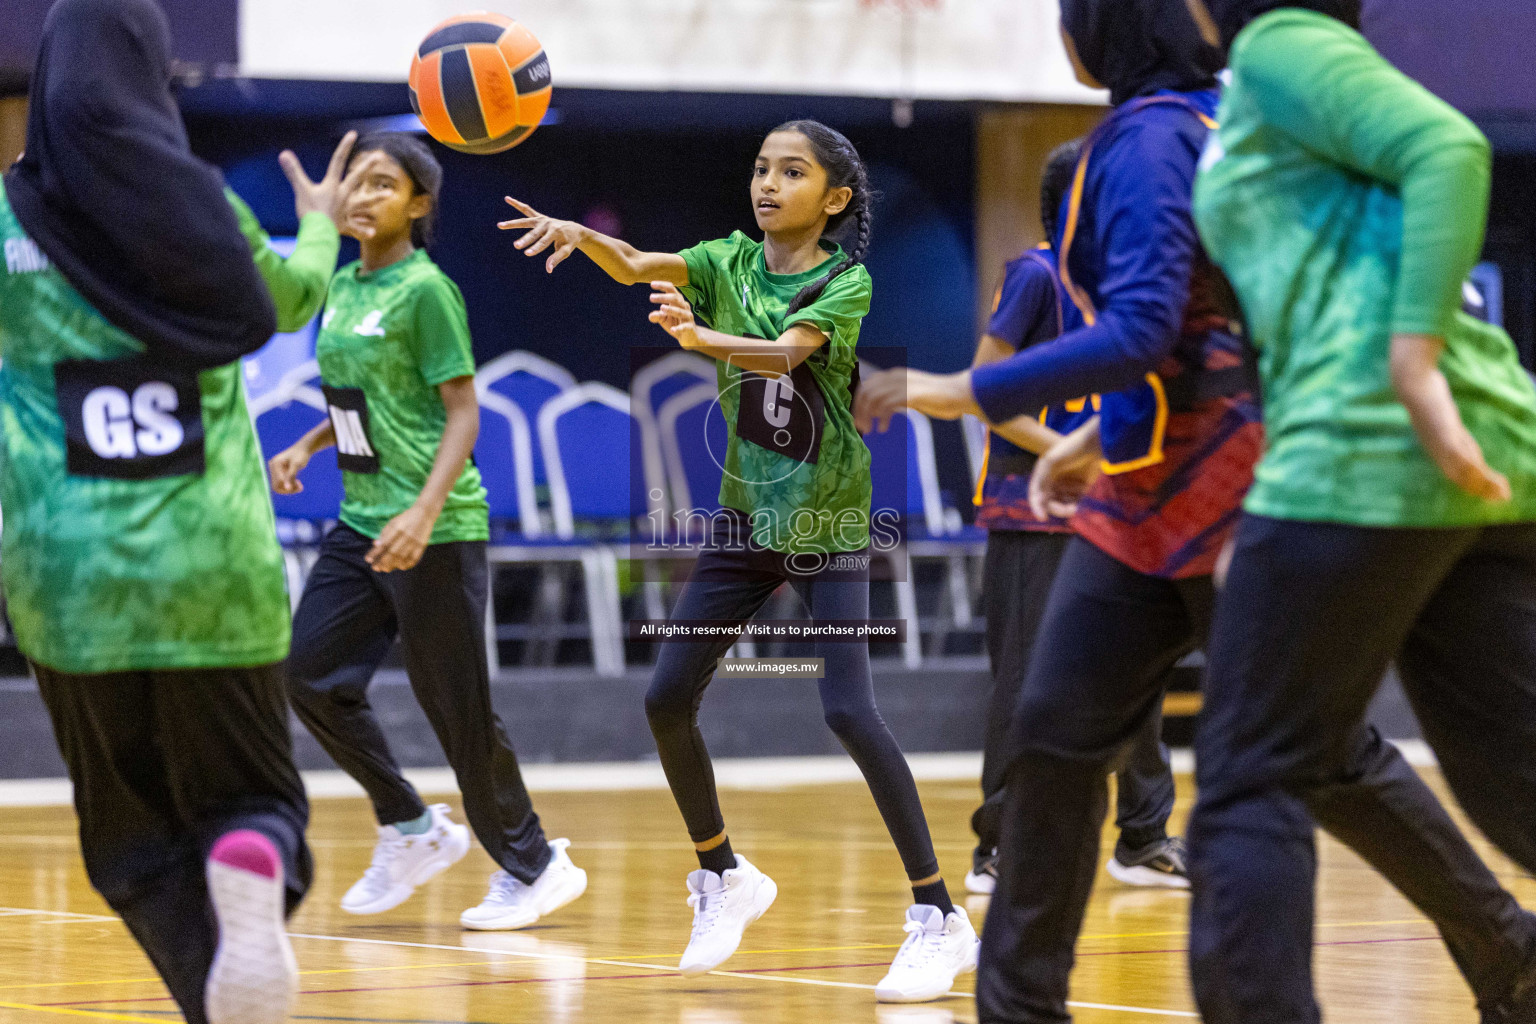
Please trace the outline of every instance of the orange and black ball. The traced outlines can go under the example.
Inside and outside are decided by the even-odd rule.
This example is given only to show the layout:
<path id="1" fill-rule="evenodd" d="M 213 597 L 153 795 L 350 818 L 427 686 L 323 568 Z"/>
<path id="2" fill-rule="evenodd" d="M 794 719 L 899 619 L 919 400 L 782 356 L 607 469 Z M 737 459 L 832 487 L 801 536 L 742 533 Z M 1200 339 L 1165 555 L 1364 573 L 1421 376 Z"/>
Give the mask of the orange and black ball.
<path id="1" fill-rule="evenodd" d="M 550 104 L 552 85 L 549 62 L 538 39 L 525 27 L 506 16 L 485 11 L 453 17 L 435 27 L 424 39 L 413 58 L 409 75 L 410 98 L 415 111 L 431 137 L 454 149 L 471 154 L 496 154 L 520 144 L 538 127 Z"/>

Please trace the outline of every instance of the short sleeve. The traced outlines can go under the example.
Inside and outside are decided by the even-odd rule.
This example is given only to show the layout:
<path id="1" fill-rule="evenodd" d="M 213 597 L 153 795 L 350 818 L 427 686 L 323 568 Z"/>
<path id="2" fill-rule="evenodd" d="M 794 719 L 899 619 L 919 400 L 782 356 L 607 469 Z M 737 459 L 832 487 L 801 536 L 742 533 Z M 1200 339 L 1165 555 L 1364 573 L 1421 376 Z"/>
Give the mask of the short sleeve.
<path id="1" fill-rule="evenodd" d="M 717 304 L 717 296 L 721 294 L 722 282 L 726 279 L 729 257 L 736 247 L 740 233 L 736 232 L 726 239 L 702 242 L 679 253 L 687 268 L 689 283 L 681 290 L 694 309 L 695 315 L 706 324 L 713 323 Z"/>
<path id="2" fill-rule="evenodd" d="M 417 288 L 413 335 L 418 365 L 424 380 L 430 385 L 435 386 L 456 378 L 473 375 L 475 367 L 465 305 L 458 287 L 445 276 L 439 274 L 426 279 Z"/>
<path id="3" fill-rule="evenodd" d="M 1008 264 L 986 332 L 1018 351 L 1059 334 L 1057 289 L 1052 272 L 1043 260 L 1027 255 Z"/>
<path id="4" fill-rule="evenodd" d="M 861 320 L 869 313 L 872 295 L 872 280 L 863 264 L 856 264 L 831 280 L 815 302 L 785 318 L 783 326 L 785 332 L 798 323 L 809 323 L 821 330 L 832 343 L 856 343 Z"/>

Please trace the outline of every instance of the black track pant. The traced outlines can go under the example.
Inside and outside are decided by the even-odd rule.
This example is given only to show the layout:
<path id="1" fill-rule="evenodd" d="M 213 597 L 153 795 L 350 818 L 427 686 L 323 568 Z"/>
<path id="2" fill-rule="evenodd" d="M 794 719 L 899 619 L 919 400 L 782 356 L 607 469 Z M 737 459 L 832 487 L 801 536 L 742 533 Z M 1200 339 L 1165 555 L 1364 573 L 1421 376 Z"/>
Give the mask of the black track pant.
<path id="1" fill-rule="evenodd" d="M 530 884 L 542 873 L 552 855 L 503 727 L 491 704 L 484 618 L 488 593 L 486 546 L 482 541 L 431 544 L 416 567 L 378 574 L 363 559 L 374 541 L 343 524 L 326 535 L 319 557 L 308 578 L 295 619 L 288 688 L 298 716 L 335 761 L 366 789 L 381 825 L 411 820 L 426 812 L 423 801 L 399 769 L 367 698 L 367 687 L 398 633 L 410 683 L 455 773 L 469 824 L 488 854 L 510 875 Z"/>
<path id="2" fill-rule="evenodd" d="M 1080 539 L 1072 540 L 1058 573 L 1009 737 L 1010 759 L 1000 847 L 1000 878 L 985 922 L 978 986 L 979 1020 L 985 1024 L 1059 1024 L 1071 1019 L 1065 1006 L 1074 948 L 1100 858 L 1100 834 L 1107 807 L 1107 775 L 1160 700 L 1167 668 L 1207 637 L 1213 594 L 1209 577 L 1172 581 L 1139 574 Z M 1484 992 L 1476 965 L 1495 952 L 1525 946 L 1531 927 L 1400 754 L 1370 729 L 1358 727 L 1339 739 L 1335 751 L 1340 774 L 1319 820 L 1413 898 L 1440 929 L 1475 987 Z M 1234 630 L 1255 637 L 1295 616 L 1293 605 L 1313 582 L 1305 573 L 1265 591 L 1271 602 L 1246 608 Z M 1221 911 L 1222 937 L 1279 931 L 1289 907 L 1270 901 L 1238 923 L 1236 907 Z M 1214 885 L 1260 893 L 1272 867 L 1246 856 L 1225 862 L 1231 873 Z M 1404 864 L 1418 849 L 1435 851 L 1438 887 L 1404 879 Z M 1221 770 L 1202 759 L 1199 764 L 1202 801 Z M 1258 1014 L 1218 1019 L 1254 1024 L 1283 1019 Z M 1272 635 L 1255 649 L 1265 658 L 1280 658 Z M 1232 734 L 1209 717 L 1202 720 L 1202 733 Z M 1357 727 L 1365 707 L 1362 699 L 1352 721 Z M 1387 661 L 1374 665 L 1378 681 Z"/>
<path id="3" fill-rule="evenodd" d="M 984 802 L 972 816 L 972 828 L 978 838 L 978 853 L 986 854 L 997 847 L 1007 761 L 1005 747 L 1010 720 L 1027 670 L 1052 583 L 1071 534 L 996 529 L 989 533 L 984 563 L 983 590 L 987 623 L 986 639 L 993 683 L 987 711 L 981 783 Z M 1127 846 L 1139 847 L 1166 837 L 1166 824 L 1175 803 L 1175 783 L 1161 739 L 1161 708 L 1145 718 L 1143 731 L 1133 740 L 1124 765 L 1117 774 L 1117 825 Z"/>
<path id="4" fill-rule="evenodd" d="M 859 767 L 898 850 L 909 879 L 923 879 L 938 873 L 938 864 L 911 770 L 877 709 L 872 684 L 867 643 L 817 642 L 808 645 L 804 656 L 824 659 L 825 676 L 818 683 L 826 722 Z M 665 773 L 693 841 L 703 843 L 725 830 L 709 756 L 697 725 L 698 708 L 719 660 L 734 643 L 734 638 L 663 642 L 645 705 Z M 734 552 L 723 542 L 702 552 L 672 612 L 673 620 L 726 620 L 746 624 L 781 584 L 791 582 L 815 621 L 868 619 L 868 569 L 804 575 L 791 570 L 779 553 L 752 546 Z M 867 551 L 841 557 L 866 559 Z"/>
<path id="5" fill-rule="evenodd" d="M 90 883 L 122 918 L 163 979 L 189 1024 L 205 1024 L 204 988 L 218 939 L 206 884 L 205 861 L 217 838 L 233 830 L 252 829 L 271 839 L 283 861 L 289 913 L 298 906 L 311 881 L 313 864 L 303 837 L 309 815 L 303 787 L 293 761 L 281 664 L 249 668 L 166 670 L 72 675 L 33 665 L 73 787 L 83 856 Z"/>
<path id="6" fill-rule="evenodd" d="M 1311 974 L 1315 871 L 1314 820 L 1364 856 L 1437 924 L 1480 1003 L 1496 1003 L 1508 993 L 1515 971 L 1536 952 L 1533 922 L 1465 851 L 1445 813 L 1417 798 L 1412 773 L 1396 763 L 1370 767 L 1381 784 L 1381 799 L 1365 799 L 1354 760 L 1366 708 L 1390 660 L 1396 659 L 1407 694 L 1460 804 L 1484 834 L 1528 871 L 1536 871 L 1536 526 L 1446 530 L 1373 529 L 1248 517 L 1239 526 L 1235 558 L 1213 630 L 1205 708 L 1197 739 L 1199 798 L 1191 823 L 1194 897 L 1190 964 L 1200 1009 L 1210 1024 L 1313 1024 L 1320 1020 Z"/>

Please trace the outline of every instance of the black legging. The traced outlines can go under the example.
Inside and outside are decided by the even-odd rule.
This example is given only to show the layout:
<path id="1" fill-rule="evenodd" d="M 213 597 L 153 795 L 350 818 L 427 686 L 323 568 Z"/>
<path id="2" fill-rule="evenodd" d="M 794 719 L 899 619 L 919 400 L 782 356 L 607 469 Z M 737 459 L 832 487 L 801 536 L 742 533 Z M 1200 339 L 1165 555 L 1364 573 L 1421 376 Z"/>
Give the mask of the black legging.
<path id="1" fill-rule="evenodd" d="M 922 880 L 938 874 L 938 864 L 911 770 L 875 705 L 867 642 L 815 642 L 805 656 L 824 659 L 825 676 L 818 683 L 826 721 L 862 772 L 911 880 Z M 694 842 L 706 842 L 725 830 L 709 756 L 697 724 L 697 711 L 719 660 L 736 640 L 733 636 L 714 640 L 671 640 L 663 642 L 645 706 L 668 782 Z M 748 544 L 732 551 L 728 541 L 705 548 L 673 609 L 672 620 L 722 620 L 746 624 L 781 584 L 790 582 L 805 603 L 814 621 L 868 619 L 868 562 L 862 571 L 828 570 L 808 576 L 794 571 L 780 553 Z M 843 557 L 863 560 L 868 550 Z"/>
<path id="2" fill-rule="evenodd" d="M 1349 754 L 1362 730 L 1367 705 L 1394 657 L 1420 724 L 1459 803 L 1484 834 L 1528 872 L 1536 870 L 1536 524 L 1466 529 L 1381 529 L 1246 516 L 1238 527 L 1235 558 L 1213 627 L 1205 707 L 1196 739 L 1199 798 L 1190 823 L 1192 886 L 1191 974 L 1200 1010 L 1211 1024 L 1314 1024 L 1322 1018 L 1313 994 L 1311 963 L 1316 863 L 1313 820 L 1360 853 L 1438 925 L 1457 963 L 1485 1009 L 1507 996 L 1519 972 L 1536 962 L 1536 924 L 1490 876 L 1440 807 L 1421 799 L 1418 777 L 1399 763 L 1389 778 L 1373 767 L 1364 790 Z"/>
<path id="3" fill-rule="evenodd" d="M 1001 831 L 999 881 L 985 920 L 977 990 L 981 1024 L 1064 1024 L 1075 945 L 1099 864 L 1101 828 L 1107 809 L 1107 777 L 1145 718 L 1161 702 L 1166 668 L 1207 638 L 1214 594 L 1209 577 L 1167 580 L 1139 574 L 1079 537 L 1071 540 L 1051 592 L 1034 655 L 1010 730 L 1011 757 Z M 1197 740 L 1200 808 L 1234 775 L 1247 775 L 1253 762 L 1272 773 L 1326 742 L 1332 774 L 1310 805 L 1319 822 L 1395 884 L 1436 924 L 1479 998 L 1500 999 L 1532 940 L 1534 921 L 1506 893 L 1400 753 L 1361 723 L 1368 694 L 1318 687 L 1315 708 L 1278 691 L 1264 708 L 1287 729 L 1274 735 L 1277 760 L 1242 761 L 1214 751 L 1248 751 L 1253 734 L 1229 706 L 1214 679 L 1210 686 Z M 1199 808 L 1190 829 L 1195 887 L 1194 948 L 1241 969 L 1220 976 L 1246 992 L 1310 959 L 1310 890 L 1281 877 L 1281 855 L 1268 860 L 1243 852 L 1240 844 L 1220 862 L 1220 877 L 1207 866 L 1207 845 Z M 1243 641 L 1260 666 L 1284 665 L 1296 647 L 1285 637 L 1313 604 L 1314 572 L 1254 584 L 1247 602 L 1237 603 L 1245 587 L 1235 569 L 1219 605 L 1229 641 Z M 1294 850 L 1311 849 L 1311 818 L 1278 786 L 1249 804 L 1241 824 L 1282 836 L 1294 863 Z M 1327 657 L 1339 666 L 1366 656 L 1359 649 L 1370 634 L 1359 624 L 1389 603 L 1382 590 L 1350 590 L 1356 605 L 1352 620 L 1336 606 L 1326 635 L 1337 642 Z M 1526 822 L 1533 795 L 1530 753 L 1507 752 L 1504 792 L 1532 795 L 1504 812 L 1506 820 Z M 1263 1005 L 1246 1003 L 1242 1014 L 1216 1016 L 1202 995 L 1205 1019 L 1223 1024 L 1300 1024 L 1308 1018 L 1280 1015 L 1280 989 Z M 1509 590 L 1510 627 L 1525 593 L 1514 593 L 1511 582 L 1488 576 Z M 1347 705 L 1347 729 L 1315 710 Z M 1531 733 L 1536 708 L 1505 728 Z M 1459 622 L 1465 647 L 1480 641 L 1475 626 Z M 1214 667 L 1224 631 L 1208 647 Z M 1386 657 L 1375 665 L 1371 688 L 1380 680 Z M 1229 703 L 1238 710 L 1251 710 L 1242 695 Z M 1527 700 L 1510 700 L 1509 710 L 1528 708 Z M 1275 954 L 1289 940 L 1289 956 Z M 1285 887 L 1285 897 L 1263 899 Z"/>
<path id="4" fill-rule="evenodd" d="M 491 701 L 484 616 L 488 592 L 485 542 L 453 542 L 430 545 L 413 569 L 376 573 L 364 560 L 373 540 L 343 524 L 330 531 L 307 581 L 294 622 L 288 682 L 295 713 L 336 762 L 367 790 L 380 825 L 408 821 L 425 813 L 425 804 L 400 770 L 366 695 L 370 683 L 398 633 L 410 684 L 455 773 L 469 824 L 491 858 L 518 880 L 531 884 L 542 874 L 552 854 L 523 780 L 517 759 Z"/>

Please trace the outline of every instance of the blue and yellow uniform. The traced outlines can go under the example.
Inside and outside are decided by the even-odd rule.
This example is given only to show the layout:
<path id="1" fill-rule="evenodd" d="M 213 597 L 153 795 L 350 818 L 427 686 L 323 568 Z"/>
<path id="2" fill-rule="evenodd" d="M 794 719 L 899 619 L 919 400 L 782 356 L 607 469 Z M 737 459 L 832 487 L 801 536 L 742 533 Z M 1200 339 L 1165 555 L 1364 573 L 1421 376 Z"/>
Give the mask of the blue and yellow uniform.
<path id="1" fill-rule="evenodd" d="M 1087 495 L 1072 523 L 1079 535 L 1137 572 L 1174 579 L 1208 575 L 1235 520 L 1263 444 L 1259 408 L 1226 284 L 1200 247 L 1191 216 L 1191 195 L 1198 159 L 1214 120 L 1216 89 L 1181 92 L 1165 90 L 1119 105 L 1086 141 L 1057 241 L 1064 289 L 1085 323 L 1055 343 L 973 371 L 973 391 L 984 412 L 993 423 L 1095 391 L 1102 393 L 1101 425 L 1106 473 Z"/>
<path id="2" fill-rule="evenodd" d="M 1045 243 L 1007 262 L 985 333 L 1020 352 L 1055 340 L 1064 333 L 1082 326 L 1080 314 L 1061 289 L 1055 252 Z M 1005 530 L 1069 533 L 1071 528 L 1062 520 L 1040 520 L 1029 507 L 1028 484 L 1037 456 L 989 430 L 985 460 L 973 502 L 977 506 L 976 525 L 990 531 Z M 1074 430 L 1099 407 L 1096 395 L 1091 400 L 1080 398 L 1040 410 L 1041 422 L 1062 435 Z"/>

